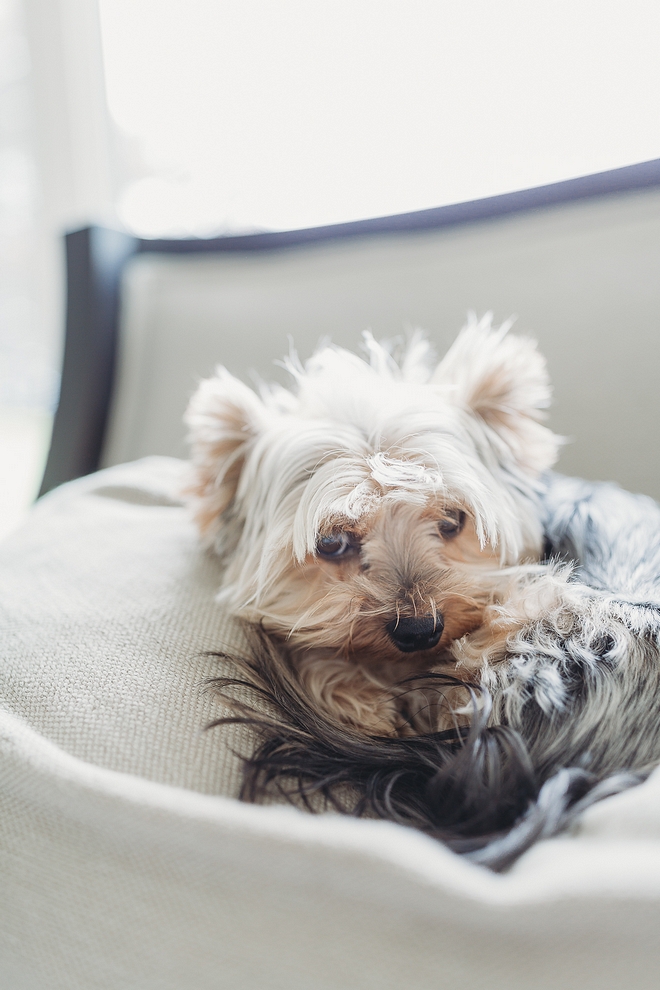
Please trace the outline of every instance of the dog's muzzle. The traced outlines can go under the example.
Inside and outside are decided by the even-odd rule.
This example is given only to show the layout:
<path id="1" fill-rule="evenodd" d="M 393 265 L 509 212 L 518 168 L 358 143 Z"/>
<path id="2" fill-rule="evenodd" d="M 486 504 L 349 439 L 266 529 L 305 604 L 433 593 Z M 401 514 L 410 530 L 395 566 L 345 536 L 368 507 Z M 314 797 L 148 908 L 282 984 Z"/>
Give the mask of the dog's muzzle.
<path id="1" fill-rule="evenodd" d="M 399 650 L 406 653 L 430 649 L 437 645 L 443 632 L 444 625 L 443 616 L 438 613 L 434 616 L 417 617 L 411 618 L 401 617 L 387 624 L 386 629 L 393 642 Z"/>

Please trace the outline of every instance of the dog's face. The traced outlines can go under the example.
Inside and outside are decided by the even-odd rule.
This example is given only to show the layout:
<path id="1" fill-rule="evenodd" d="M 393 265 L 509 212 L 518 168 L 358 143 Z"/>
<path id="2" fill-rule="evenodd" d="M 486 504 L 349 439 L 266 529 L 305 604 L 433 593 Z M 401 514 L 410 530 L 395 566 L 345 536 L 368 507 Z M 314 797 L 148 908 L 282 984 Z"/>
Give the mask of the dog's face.
<path id="1" fill-rule="evenodd" d="M 506 584 L 502 567 L 538 557 L 542 537 L 534 503 L 534 478 L 555 461 L 558 440 L 537 421 L 550 396 L 543 362 L 532 341 L 508 335 L 484 321 L 468 325 L 440 364 L 435 366 L 425 340 L 416 334 L 397 363 L 387 348 L 366 337 L 369 362 L 334 347 L 320 350 L 304 368 L 290 364 L 297 386 L 293 393 L 274 386 L 258 396 L 223 369 L 201 385 L 188 411 L 196 476 L 193 490 L 199 524 L 211 543 L 229 559 L 224 596 L 240 614 L 289 639 L 294 646 L 345 659 L 410 666 L 432 665 L 451 643 L 480 626 L 485 606 L 497 600 Z"/>
<path id="2" fill-rule="evenodd" d="M 490 545 L 482 546 L 470 511 L 458 503 L 430 497 L 422 504 L 382 499 L 373 511 L 356 518 L 336 516 L 321 526 L 314 550 L 299 561 L 292 559 L 287 573 L 280 576 L 271 593 L 263 596 L 261 614 L 270 619 L 271 628 L 293 639 L 298 644 L 344 657 L 353 657 L 370 666 L 397 661 L 400 667 L 434 661 L 451 642 L 480 625 L 484 608 L 492 598 L 498 576 L 499 556 Z"/>

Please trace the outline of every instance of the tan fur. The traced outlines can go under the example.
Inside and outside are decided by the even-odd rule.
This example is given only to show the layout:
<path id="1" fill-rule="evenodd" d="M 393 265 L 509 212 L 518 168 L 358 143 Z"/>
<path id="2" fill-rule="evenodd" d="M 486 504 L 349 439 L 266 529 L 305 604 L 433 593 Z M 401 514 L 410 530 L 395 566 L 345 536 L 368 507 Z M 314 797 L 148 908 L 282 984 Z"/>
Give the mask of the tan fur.
<path id="1" fill-rule="evenodd" d="M 310 697 L 311 702 L 333 715 L 341 722 L 358 727 L 368 735 L 391 736 L 402 721 L 392 690 L 392 683 L 380 679 L 368 668 L 345 659 L 320 655 L 315 652 L 298 655 L 297 668 L 300 679 Z"/>
<path id="2" fill-rule="evenodd" d="M 414 711 L 403 720 L 400 705 L 395 702 L 392 689 L 406 678 L 438 669 L 450 669 L 456 660 L 450 651 L 452 644 L 483 626 L 513 628 L 514 620 L 505 621 L 498 610 L 500 598 L 511 595 L 514 582 L 508 570 L 501 570 L 493 547 L 481 548 L 471 518 L 467 518 L 461 534 L 444 540 L 437 528 L 443 513 L 443 505 L 417 507 L 397 503 L 385 505 L 358 529 L 362 552 L 342 562 L 310 557 L 301 565 L 293 565 L 270 600 L 260 602 L 261 625 L 287 642 L 303 682 L 313 702 L 347 723 L 379 735 L 406 733 L 419 721 Z M 401 653 L 386 632 L 387 623 L 400 617 L 439 613 L 445 621 L 441 641 L 432 649 L 409 654 Z M 417 707 L 420 713 L 430 704 L 428 693 L 417 690 Z M 408 692 L 406 708 L 414 708 L 412 691 Z M 468 667 L 467 654 L 462 659 L 467 679 Z M 436 728 L 448 728 L 454 721 L 450 720 Z M 437 700 L 437 688 L 432 688 L 430 697 Z"/>
<path id="3" fill-rule="evenodd" d="M 214 537 L 222 518 L 234 499 L 250 442 L 254 439 L 263 418 L 257 398 L 251 390 L 230 376 L 222 369 L 218 369 L 218 377 L 203 382 L 191 402 L 186 415 L 186 421 L 192 430 L 194 438 L 192 453 L 194 472 L 193 479 L 185 493 L 191 500 L 194 510 L 194 516 L 202 534 L 210 538 Z"/>

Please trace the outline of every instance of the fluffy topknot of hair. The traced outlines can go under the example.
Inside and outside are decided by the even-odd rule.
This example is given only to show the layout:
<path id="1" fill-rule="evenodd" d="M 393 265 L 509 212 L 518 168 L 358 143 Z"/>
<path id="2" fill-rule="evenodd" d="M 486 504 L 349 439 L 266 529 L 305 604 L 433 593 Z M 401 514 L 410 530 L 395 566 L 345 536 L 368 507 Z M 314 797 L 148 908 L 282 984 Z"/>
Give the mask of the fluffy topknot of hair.
<path id="1" fill-rule="evenodd" d="M 559 440 L 540 421 L 551 398 L 545 363 L 532 340 L 508 334 L 509 324 L 494 330 L 489 313 L 480 322 L 473 316 L 439 364 L 425 335 L 417 330 L 405 344 L 377 342 L 369 332 L 364 335 L 365 358 L 330 344 L 321 347 L 303 367 L 294 352 L 284 363 L 295 381 L 292 390 L 265 384 L 258 394 L 219 367 L 214 378 L 202 382 L 187 411 L 195 476 L 193 492 L 199 526 L 219 549 L 243 545 L 243 555 L 263 572 L 265 561 L 288 548 L 298 560 L 313 551 L 322 523 L 332 518 L 355 519 L 374 511 L 382 499 L 422 503 L 432 496 L 460 501 L 473 515 L 481 541 L 499 545 L 504 559 L 515 559 L 525 541 L 520 505 L 521 493 L 529 495 L 535 478 L 555 462 Z"/>

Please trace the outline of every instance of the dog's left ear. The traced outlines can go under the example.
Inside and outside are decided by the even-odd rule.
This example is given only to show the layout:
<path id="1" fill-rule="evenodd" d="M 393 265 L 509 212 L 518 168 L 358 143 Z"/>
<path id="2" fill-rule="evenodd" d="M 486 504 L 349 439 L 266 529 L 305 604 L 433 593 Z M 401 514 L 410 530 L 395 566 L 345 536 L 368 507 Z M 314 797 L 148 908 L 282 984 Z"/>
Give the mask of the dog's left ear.
<path id="1" fill-rule="evenodd" d="M 188 427 L 194 476 L 188 491 L 195 508 L 195 517 L 202 533 L 211 539 L 216 535 L 233 504 L 247 452 L 255 439 L 265 427 L 267 414 L 263 402 L 255 392 L 228 372 L 224 367 L 217 367 L 215 376 L 201 382 L 189 405 L 184 418 Z"/>
<path id="2" fill-rule="evenodd" d="M 504 465 L 512 463 L 527 474 L 535 476 L 551 467 L 556 461 L 561 439 L 540 423 L 551 400 L 551 391 L 545 360 L 532 339 L 508 334 L 510 323 L 493 330 L 490 314 L 478 322 L 473 318 L 462 331 L 435 371 L 432 382 L 448 387 L 453 400 L 471 411 L 486 428 L 493 449 L 499 461 Z"/>

